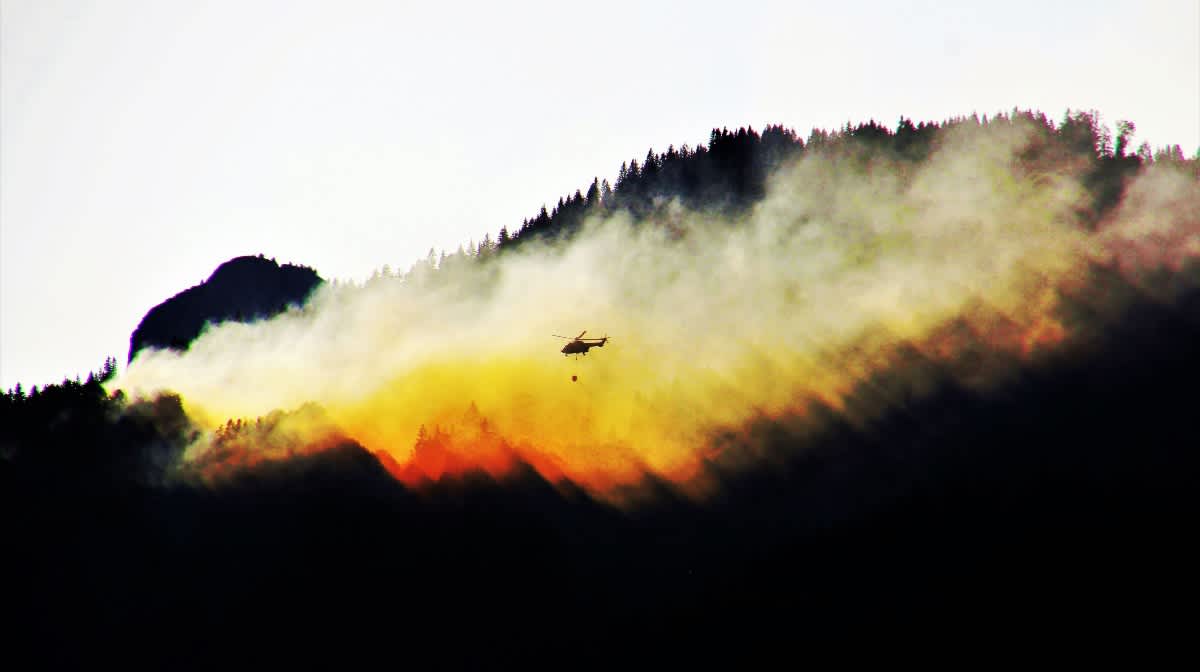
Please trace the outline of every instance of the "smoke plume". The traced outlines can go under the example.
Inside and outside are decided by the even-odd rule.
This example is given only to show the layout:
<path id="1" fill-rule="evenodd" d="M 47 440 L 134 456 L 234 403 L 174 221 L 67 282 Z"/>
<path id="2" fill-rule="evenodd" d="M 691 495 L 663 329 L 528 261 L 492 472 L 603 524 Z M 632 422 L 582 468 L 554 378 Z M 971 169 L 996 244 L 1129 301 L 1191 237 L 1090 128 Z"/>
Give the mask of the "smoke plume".
<path id="1" fill-rule="evenodd" d="M 404 481 L 479 468 L 501 475 L 519 460 L 552 480 L 565 477 L 601 493 L 652 474 L 683 485 L 693 483 L 704 462 L 724 456 L 713 437 L 759 417 L 801 417 L 816 404 L 857 418 L 921 396 L 926 384 L 915 370 L 877 396 L 877 407 L 844 406 L 848 393 L 910 352 L 946 365 L 966 386 L 991 386 L 1010 368 L 1068 344 L 1080 326 L 1062 317 L 1063 296 L 1087 298 L 1088 270 L 1103 264 L 1142 284 L 1156 271 L 1176 273 L 1200 250 L 1200 191 L 1194 178 L 1165 166 L 1143 170 L 1107 221 L 1093 227 L 1077 164 L 1038 150 L 1032 128 L 1018 122 L 949 128 L 928 160 L 918 164 L 878 155 L 812 151 L 772 175 L 765 198 L 735 219 L 663 202 L 653 217 L 635 223 L 628 214 L 595 215 L 568 244 L 523 246 L 486 261 L 354 286 L 325 286 L 305 306 L 260 323 L 211 326 L 186 352 L 144 351 L 114 384 L 134 394 L 177 391 L 191 417 L 212 431 L 189 449 L 183 468 L 212 465 L 221 451 L 279 456 L 282 445 L 327 445 L 349 439 L 373 451 Z M 581 358 L 563 357 L 553 335 L 583 331 L 612 340 Z M 234 440 L 229 419 L 270 418 Z M 280 419 L 279 410 L 308 409 Z"/>

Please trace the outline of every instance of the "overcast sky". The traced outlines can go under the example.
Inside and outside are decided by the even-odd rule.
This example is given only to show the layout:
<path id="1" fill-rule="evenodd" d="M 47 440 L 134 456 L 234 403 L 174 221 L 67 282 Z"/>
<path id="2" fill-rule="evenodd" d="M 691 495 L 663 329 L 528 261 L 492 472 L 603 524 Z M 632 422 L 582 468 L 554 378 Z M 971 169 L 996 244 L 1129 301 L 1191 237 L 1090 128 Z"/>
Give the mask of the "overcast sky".
<path id="1" fill-rule="evenodd" d="M 362 279 L 385 263 L 405 270 L 431 247 L 448 250 L 520 221 L 597 177 L 613 179 L 621 161 L 674 145 L 705 143 L 710 128 L 781 123 L 801 133 L 873 118 L 893 126 L 901 114 L 921 121 L 1030 106 L 1059 119 L 1066 109 L 1098 109 L 1111 127 L 1120 118 L 1137 123 L 1136 143 L 1180 144 L 1188 156 L 1200 149 L 1200 1 L 778 2 L 338 2 L 1 0 L 0 22 L 0 386 L 43 384 L 99 368 L 107 355 L 124 361 L 130 333 L 150 307 L 202 280 L 229 257 L 257 253 L 315 267 L 325 278 Z"/>

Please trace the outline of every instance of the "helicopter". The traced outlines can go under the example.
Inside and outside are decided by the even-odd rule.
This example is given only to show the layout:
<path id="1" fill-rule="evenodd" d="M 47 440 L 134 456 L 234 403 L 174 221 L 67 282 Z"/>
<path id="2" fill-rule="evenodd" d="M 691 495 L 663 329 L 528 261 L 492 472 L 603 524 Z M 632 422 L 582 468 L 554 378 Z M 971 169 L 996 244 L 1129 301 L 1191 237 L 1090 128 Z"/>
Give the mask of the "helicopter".
<path id="1" fill-rule="evenodd" d="M 577 336 L 573 338 L 559 335 L 552 335 L 556 337 L 570 340 L 561 350 L 564 355 L 581 354 L 585 355 L 590 348 L 595 347 L 603 347 L 608 340 L 607 336 L 599 338 L 583 338 L 586 329 Z"/>

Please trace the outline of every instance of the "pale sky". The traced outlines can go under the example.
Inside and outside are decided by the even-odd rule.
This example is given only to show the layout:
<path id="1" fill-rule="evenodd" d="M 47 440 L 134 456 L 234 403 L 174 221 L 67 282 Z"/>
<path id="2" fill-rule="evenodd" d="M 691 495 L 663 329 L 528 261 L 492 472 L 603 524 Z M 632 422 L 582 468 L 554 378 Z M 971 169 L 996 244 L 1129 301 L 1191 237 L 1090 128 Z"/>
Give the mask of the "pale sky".
<path id="1" fill-rule="evenodd" d="M 1041 109 L 1057 121 L 1066 109 L 1097 109 L 1110 127 L 1120 118 L 1137 123 L 1135 144 L 1180 144 L 1189 157 L 1200 148 L 1200 0 L 945 2 L 511 2 L 499 3 L 102 0 L 0 0 L 0 388 L 38 385 L 98 369 L 109 354 L 124 362 L 130 333 L 150 307 L 199 282 L 230 257 L 253 253 L 312 266 L 326 278 L 362 279 L 384 264 L 405 270 L 431 247 L 449 250 L 528 217 L 597 177 L 613 179 L 621 162 L 668 146 L 704 143 L 711 128 L 780 123 L 801 133 L 874 118 L 893 127 L 901 114 L 919 121 L 1021 108 Z"/>

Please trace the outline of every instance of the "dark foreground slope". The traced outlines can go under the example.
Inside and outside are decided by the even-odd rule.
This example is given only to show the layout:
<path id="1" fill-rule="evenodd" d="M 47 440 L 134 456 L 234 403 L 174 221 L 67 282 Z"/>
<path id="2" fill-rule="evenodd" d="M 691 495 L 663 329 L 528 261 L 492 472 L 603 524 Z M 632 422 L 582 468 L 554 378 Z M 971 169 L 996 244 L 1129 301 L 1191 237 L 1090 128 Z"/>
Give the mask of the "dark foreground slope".
<path id="1" fill-rule="evenodd" d="M 1194 541 L 1199 468 L 1194 429 L 1194 388 L 1200 376 L 1200 296 L 1169 304 L 1138 298 L 1094 341 L 986 393 L 964 389 L 947 376 L 932 395 L 861 426 L 830 411 L 820 433 L 802 438 L 788 419 L 761 421 L 743 430 L 770 459 L 744 472 L 712 470 L 721 487 L 708 502 L 690 503 L 659 484 L 652 504 L 622 513 L 569 488 L 556 489 L 531 472 L 504 484 L 480 475 L 411 492 L 391 479 L 373 456 L 351 443 L 315 456 L 258 467 L 216 488 L 154 483 L 155 465 L 183 433 L 177 406 L 130 414 L 116 424 L 78 414 L 59 421 L 57 430 L 9 445 L 0 475 L 7 526 L 5 615 L 18 625 L 5 633 L 42 666 L 79 668 L 103 661 L 170 669 L 343 667 L 374 660 L 392 667 L 488 667 L 517 663 L 571 668 L 615 664 L 741 661 L 770 652 L 797 667 L 817 648 L 848 644 L 851 651 L 890 652 L 881 642 L 902 638 L 917 651 L 969 644 L 972 662 L 1039 643 L 1085 657 L 1152 644 L 1146 654 L 1182 647 L 1193 632 L 1189 615 L 1197 595 Z M 120 471 L 97 467 L 125 460 Z"/>
<path id="2" fill-rule="evenodd" d="M 302 304 L 322 280 L 313 268 L 288 264 L 280 265 L 273 259 L 268 260 L 260 256 L 237 257 L 220 265 L 206 281 L 183 291 L 151 309 L 131 335 L 128 361 L 132 361 L 140 350 L 149 347 L 185 350 L 200 333 L 206 323 L 216 324 L 230 320 L 245 321 L 270 317 L 282 312 L 291 304 Z"/>

